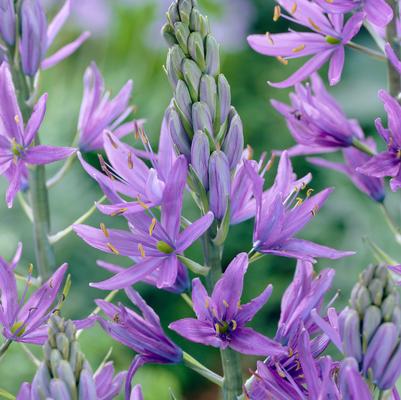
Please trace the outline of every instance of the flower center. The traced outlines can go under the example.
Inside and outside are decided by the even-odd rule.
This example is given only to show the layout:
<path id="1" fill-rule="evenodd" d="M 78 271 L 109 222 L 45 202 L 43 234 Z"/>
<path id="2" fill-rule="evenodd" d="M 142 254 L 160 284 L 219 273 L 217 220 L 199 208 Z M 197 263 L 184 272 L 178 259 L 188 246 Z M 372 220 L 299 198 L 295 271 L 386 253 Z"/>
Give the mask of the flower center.
<path id="1" fill-rule="evenodd" d="M 24 149 L 23 146 L 22 146 L 15 141 L 15 139 L 12 139 L 12 143 L 11 150 L 14 156 L 19 157 L 20 157 Z"/>
<path id="2" fill-rule="evenodd" d="M 215 323 L 215 327 L 216 335 L 220 337 L 223 340 L 230 340 L 231 336 L 231 333 L 235 331 L 237 328 L 237 323 L 234 319 L 229 322 L 225 321 L 218 321 Z"/>
<path id="3" fill-rule="evenodd" d="M 158 241 L 157 244 L 157 249 L 161 252 L 165 254 L 170 254 L 174 252 L 174 249 L 167 243 L 163 241 Z"/>
<path id="4" fill-rule="evenodd" d="M 11 328 L 11 331 L 14 335 L 16 332 L 17 337 L 21 337 L 24 333 L 25 332 L 25 328 L 23 326 L 23 322 L 20 321 L 15 323 L 14 324 Z"/>
<path id="5" fill-rule="evenodd" d="M 332 36 L 328 35 L 326 35 L 325 38 L 326 42 L 333 45 L 336 45 L 341 43 L 341 40 Z"/>

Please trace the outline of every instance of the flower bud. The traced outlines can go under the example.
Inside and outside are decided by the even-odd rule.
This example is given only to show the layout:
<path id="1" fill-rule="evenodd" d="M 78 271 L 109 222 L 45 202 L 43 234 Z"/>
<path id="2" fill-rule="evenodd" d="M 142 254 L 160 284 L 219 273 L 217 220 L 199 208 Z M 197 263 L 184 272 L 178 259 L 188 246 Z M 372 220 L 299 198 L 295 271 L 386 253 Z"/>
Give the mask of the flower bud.
<path id="1" fill-rule="evenodd" d="M 50 388 L 50 398 L 55 399 L 66 400 L 71 398 L 68 391 L 66 384 L 62 381 L 57 379 L 55 379 L 51 381 Z"/>
<path id="2" fill-rule="evenodd" d="M 205 71 L 206 65 L 205 57 L 205 53 L 202 36 L 199 32 L 193 32 L 189 35 L 188 42 L 188 49 L 189 53 L 192 58 L 198 65 L 201 70 L 201 71 Z"/>
<path id="3" fill-rule="evenodd" d="M 190 22 L 190 17 L 193 5 L 192 4 L 192 0 L 179 0 L 178 3 L 178 9 L 181 21 L 188 26 Z"/>
<path id="4" fill-rule="evenodd" d="M 215 76 L 219 73 L 220 69 L 220 63 L 219 46 L 216 40 L 213 36 L 209 34 L 206 38 L 206 72 L 210 75 Z"/>
<path id="5" fill-rule="evenodd" d="M 181 22 L 177 22 L 174 24 L 174 28 L 177 41 L 179 45 L 185 54 L 188 54 L 188 40 L 190 32 L 188 26 L 184 24 Z"/>
<path id="6" fill-rule="evenodd" d="M 209 162 L 209 197 L 210 209 L 214 214 L 217 219 L 222 219 L 225 214 L 230 193 L 230 175 L 229 164 L 226 155 L 221 151 L 217 150 L 212 153 Z"/>
<path id="7" fill-rule="evenodd" d="M 16 22 L 14 4 L 14 0 L 0 0 L 0 36 L 4 41 L 6 43 L 11 46 L 15 44 L 16 28 Z"/>
<path id="8" fill-rule="evenodd" d="M 176 22 L 180 21 L 180 17 L 177 4 L 178 3 L 174 2 L 169 6 L 167 13 L 167 16 L 169 21 L 173 26 Z"/>
<path id="9" fill-rule="evenodd" d="M 175 110 L 171 108 L 169 112 L 168 119 L 168 125 L 171 138 L 180 153 L 185 155 L 189 159 L 191 155 L 190 141 L 188 137 L 182 124 L 178 114 Z"/>
<path id="10" fill-rule="evenodd" d="M 196 132 L 192 141 L 191 152 L 191 163 L 194 169 L 202 183 L 205 189 L 208 190 L 209 183 L 208 180 L 208 171 L 210 152 L 210 148 L 209 141 L 207 135 L 200 130 Z"/>
<path id="11" fill-rule="evenodd" d="M 191 122 L 192 120 L 192 102 L 188 88 L 184 81 L 180 80 L 179 80 L 176 87 L 175 94 L 175 100 L 180 110 L 188 121 Z"/>
<path id="12" fill-rule="evenodd" d="M 189 59 L 185 59 L 182 64 L 182 70 L 185 82 L 186 82 L 191 96 L 192 101 L 194 102 L 198 101 L 199 96 L 199 92 L 200 80 L 202 75 L 201 71 L 195 62 Z"/>
<path id="13" fill-rule="evenodd" d="M 230 170 L 235 169 L 240 160 L 242 156 L 244 145 L 243 127 L 242 122 L 237 112 L 233 108 L 232 116 L 229 123 L 229 128 L 223 143 L 222 148 L 228 159 L 229 163 Z"/>
<path id="14" fill-rule="evenodd" d="M 170 47 L 171 47 L 178 43 L 177 42 L 174 29 L 171 24 L 168 23 L 164 24 L 161 30 L 161 33 L 163 37 L 168 45 Z"/>
<path id="15" fill-rule="evenodd" d="M 40 67 L 41 63 L 46 51 L 47 41 L 47 23 L 45 14 L 42 6 L 40 0 L 23 0 L 21 7 L 21 42 L 20 44 L 21 60 L 22 67 L 24 74 L 34 77 Z"/>
<path id="16" fill-rule="evenodd" d="M 193 129 L 195 132 L 199 130 L 203 131 L 207 131 L 211 135 L 213 135 L 213 126 L 212 117 L 209 108 L 207 104 L 203 102 L 198 102 L 194 104 L 193 103 L 192 112 Z"/>
<path id="17" fill-rule="evenodd" d="M 212 117 L 212 121 L 214 121 L 216 116 L 217 89 L 216 81 L 212 76 L 208 75 L 203 75 L 200 82 L 200 101 L 207 104 Z"/>
<path id="18" fill-rule="evenodd" d="M 343 336 L 344 351 L 346 355 L 355 358 L 359 363 L 362 358 L 362 351 L 360 334 L 359 330 L 360 320 L 358 314 L 355 310 L 350 310 L 345 317 L 343 329 L 344 329 Z"/>
<path id="19" fill-rule="evenodd" d="M 217 79 L 218 95 L 218 101 L 220 113 L 220 125 L 224 124 L 229 114 L 231 105 L 231 93 L 230 86 L 227 80 L 223 74 L 220 74 Z"/>
<path id="20" fill-rule="evenodd" d="M 363 321 L 362 335 L 364 343 L 367 345 L 371 339 L 374 333 L 378 328 L 381 322 L 382 318 L 381 311 L 377 306 L 371 305 L 366 309 Z"/>
<path id="21" fill-rule="evenodd" d="M 190 24 L 190 30 L 193 32 L 199 32 L 201 35 L 203 41 L 209 33 L 210 31 L 208 21 L 206 17 L 200 14 L 199 10 L 195 8 L 193 8 L 191 13 Z"/>
<path id="22" fill-rule="evenodd" d="M 166 67 L 169 80 L 173 87 L 176 86 L 179 79 L 183 78 L 182 70 L 181 69 L 182 63 L 185 57 L 184 53 L 178 45 L 173 45 L 168 52 L 166 63 Z"/>

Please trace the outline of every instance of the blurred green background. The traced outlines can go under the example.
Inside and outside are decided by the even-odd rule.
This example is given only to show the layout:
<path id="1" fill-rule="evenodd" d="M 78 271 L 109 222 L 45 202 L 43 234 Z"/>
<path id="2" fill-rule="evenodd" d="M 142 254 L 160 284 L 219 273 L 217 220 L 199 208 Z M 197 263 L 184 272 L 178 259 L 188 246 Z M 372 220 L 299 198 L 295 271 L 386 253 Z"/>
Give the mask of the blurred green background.
<path id="1" fill-rule="evenodd" d="M 41 76 L 41 90 L 49 93 L 48 110 L 41 136 L 44 143 L 69 146 L 75 133 L 82 91 L 82 75 L 88 64 L 94 59 L 104 75 L 107 87 L 115 94 L 128 78 L 134 80 L 134 103 L 137 107 L 136 117 L 147 118 L 146 131 L 156 147 L 163 112 L 171 99 L 171 91 L 162 68 L 167 52 L 158 34 L 169 0 L 83 0 L 75 5 L 77 10 L 56 45 L 75 37 L 79 29 L 93 29 L 94 35 L 73 57 Z M 267 80 L 276 81 L 286 77 L 304 61 L 293 60 L 286 67 L 275 60 L 255 53 L 247 47 L 246 33 L 280 32 L 288 29 L 285 20 L 272 23 L 273 2 L 264 0 L 199 0 L 201 8 L 211 16 L 212 26 L 222 44 L 222 69 L 231 84 L 233 101 L 243 120 L 246 140 L 254 149 L 256 158 L 264 151 L 289 147 L 294 143 L 282 118 L 273 111 L 269 103 L 271 98 L 287 101 L 289 91 L 273 89 L 266 84 Z M 317 217 L 302 233 L 302 237 L 333 247 L 357 251 L 356 256 L 337 261 L 320 261 L 316 268 L 333 267 L 337 272 L 332 294 L 339 289 L 338 307 L 345 305 L 351 288 L 359 273 L 373 258 L 361 239 L 367 235 L 396 258 L 399 250 L 384 222 L 379 207 L 363 194 L 357 191 L 345 177 L 325 170 L 318 170 L 299 157 L 293 162 L 299 176 L 311 171 L 314 176 L 312 186 L 316 191 L 329 186 L 337 188 Z M 342 82 L 332 90 L 350 117 L 358 118 L 366 133 L 375 135 L 372 121 L 384 112 L 376 94 L 378 89 L 386 85 L 386 66 L 349 50 Z M 55 247 L 58 263 L 69 262 L 73 285 L 63 311 L 64 315 L 73 318 L 85 317 L 94 307 L 93 300 L 107 294 L 88 287 L 88 282 L 105 279 L 109 275 L 96 266 L 96 259 L 102 259 L 126 265 L 130 262 L 120 257 L 108 256 L 87 246 L 72 233 Z M 283 258 L 266 257 L 251 267 L 246 277 L 245 301 L 257 294 L 270 282 L 274 287 L 273 296 L 251 324 L 261 332 L 273 337 L 279 315 L 280 298 L 292 278 L 295 261 Z M 142 383 L 146 399 L 169 399 L 168 388 L 172 388 L 179 399 L 216 399 L 216 391 L 207 381 L 181 366 L 149 366 L 141 369 L 134 380 Z M 61 184 L 51 190 L 50 198 L 53 232 L 63 229 L 90 207 L 101 195 L 99 188 L 77 164 Z M 14 209 L 7 210 L 4 201 L 0 201 L 0 254 L 7 259 L 11 258 L 19 240 L 24 244 L 23 260 L 17 269 L 26 274 L 28 263 L 34 262 L 32 228 L 16 200 Z M 111 340 L 97 327 L 81 334 L 82 347 L 95 370 L 112 345 L 112 357 L 118 369 L 127 369 L 134 353 Z M 31 380 L 35 369 L 18 345 L 13 345 L 0 364 L 0 387 L 15 394 L 23 380 Z M 146 285 L 137 285 L 140 291 L 159 314 L 164 325 L 178 318 L 190 315 L 190 311 L 179 296 L 159 291 Z M 251 249 L 252 223 L 248 222 L 232 228 L 224 254 L 226 265 L 238 252 Z M 168 334 L 185 350 L 216 371 L 220 370 L 218 350 L 186 342 L 173 333 Z M 109 219 L 97 212 L 88 223 L 95 226 L 103 221 L 110 227 L 125 226 L 122 218 Z M 399 204 L 396 195 L 389 195 L 387 200 L 394 215 L 399 216 Z M 243 357 L 244 372 L 255 366 L 255 359 Z M 195 246 L 187 254 L 201 261 L 200 248 Z M 0 179 L 0 197 L 4 199 L 5 179 Z M 53 165 L 48 168 L 49 177 L 60 165 Z M 194 205 L 188 200 L 187 207 L 189 216 Z M 358 40 L 363 42 L 368 40 L 362 32 Z M 96 154 L 86 156 L 95 163 Z M 132 136 L 126 139 L 132 144 L 135 140 Z M 32 349 L 37 355 L 41 349 Z"/>

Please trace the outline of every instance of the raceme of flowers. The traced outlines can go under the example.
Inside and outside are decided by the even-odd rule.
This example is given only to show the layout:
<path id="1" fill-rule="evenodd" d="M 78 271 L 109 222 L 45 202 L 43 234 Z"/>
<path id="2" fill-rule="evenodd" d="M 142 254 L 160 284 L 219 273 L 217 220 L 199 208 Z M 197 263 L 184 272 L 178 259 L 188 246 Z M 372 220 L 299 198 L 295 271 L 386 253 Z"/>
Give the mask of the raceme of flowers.
<path id="1" fill-rule="evenodd" d="M 11 345 L 43 345 L 44 356 L 30 382 L 22 382 L 18 394 L 6 396 L 20 400 L 53 399 L 111 400 L 123 393 L 127 400 L 144 400 L 141 384 L 132 385 L 137 370 L 146 364 L 183 364 L 220 387 L 226 400 L 242 399 L 314 400 L 399 399 L 396 384 L 401 374 L 401 300 L 394 274 L 401 274 L 401 267 L 373 242 L 371 246 L 378 262 L 363 270 L 350 295 L 349 305 L 340 311 L 335 308 L 336 296 L 330 298 L 335 272 L 333 268 L 320 269 L 315 265 L 320 258 L 335 260 L 355 254 L 352 250 L 339 250 L 302 238 L 302 230 L 314 220 L 334 190 L 330 187 L 314 193 L 311 174 L 297 178 L 290 158 L 307 154 L 312 165 L 342 172 L 383 211 L 397 241 L 401 233 L 386 207 L 386 177 L 390 177 L 390 190 L 397 191 L 401 185 L 401 67 L 398 31 L 399 19 L 396 0 L 276 0 L 273 21 L 283 18 L 302 28 L 280 33 L 253 34 L 248 39 L 250 46 L 260 54 L 276 57 L 285 66 L 294 58 L 310 57 L 293 75 L 279 83 L 269 83 L 276 88 L 293 87 L 288 104 L 272 99 L 272 106 L 285 120 L 295 143 L 289 150 L 275 151 L 269 160 L 266 153 L 254 160 L 252 148 L 245 145 L 244 130 L 240 115 L 232 104 L 230 84 L 222 71 L 218 43 L 196 0 L 173 0 L 161 33 L 168 45 L 165 70 L 173 92 L 161 125 L 158 148 L 154 151 L 147 136 L 145 119 L 133 119 L 135 109 L 131 104 L 133 84 L 130 79 L 113 98 L 94 61 L 83 72 L 83 93 L 80 111 L 76 118 L 77 134 L 69 148 L 40 144 L 40 130 L 46 114 L 47 94 L 38 95 L 41 72 L 73 54 L 89 36 L 87 32 L 49 56 L 47 52 L 72 11 L 73 3 L 67 0 L 50 23 L 40 0 L 0 0 L 0 174 L 7 179 L 6 204 L 11 208 L 17 196 L 34 225 L 35 265 L 21 266 L 22 244 L 18 245 L 14 258 L 10 262 L 0 256 L 0 361 Z M 376 137 L 366 135 L 357 120 L 348 117 L 316 72 L 327 63 L 329 85 L 340 84 L 347 46 L 389 62 L 391 92 L 381 89 L 378 93 L 387 115 L 387 122 L 375 119 L 381 152 L 377 151 Z M 84 319 L 74 321 L 63 317 L 71 283 L 66 263 L 56 269 L 53 245 L 72 232 L 93 248 L 115 256 L 116 264 L 98 260 L 97 264 L 112 275 L 106 280 L 89 284 L 106 292 L 105 299 L 96 299 L 96 309 Z M 48 190 L 62 179 L 76 158 L 86 173 L 98 184 L 105 197 L 94 207 L 107 218 L 117 218 L 127 228 L 118 230 L 102 222 L 98 228 L 85 223 L 93 210 L 62 231 L 51 236 Z M 252 328 L 252 320 L 268 301 L 274 286 L 266 281 L 260 294 L 247 293 L 244 285 L 255 262 L 268 254 L 296 264 L 293 280 L 282 295 L 280 317 L 274 338 Z M 127 371 L 115 372 L 113 363 L 107 360 L 94 372 L 78 342 L 80 333 L 97 323 L 107 335 L 135 353 Z M 189 307 L 186 317 L 172 315 L 166 325 L 135 288 L 139 281 L 183 297 Z M 178 335 L 191 342 L 220 349 L 223 377 L 207 368 L 174 342 Z M 230 239 L 230 228 L 247 220 L 253 221 L 253 235 L 246 252 L 240 252 L 223 266 L 224 243 Z M 364 25 L 381 47 L 376 51 L 353 42 Z M 260 357 L 245 382 L 239 355 Z M 45 181 L 45 164 L 67 160 L 52 179 Z M 204 260 L 190 259 L 185 252 L 201 241 Z M 198 216 L 188 219 L 183 206 L 189 193 Z M 86 153 L 98 151 L 99 168 L 91 162 Z M 113 303 L 113 297 L 119 290 L 129 302 Z M 331 343 L 340 351 L 335 358 L 325 351 Z M 125 257 L 131 262 L 129 268 L 118 265 Z M 341 153 L 343 162 L 329 158 L 335 153 Z M 272 171 L 277 153 L 279 158 L 275 177 Z M 268 188 L 265 182 L 269 174 L 273 183 Z"/>

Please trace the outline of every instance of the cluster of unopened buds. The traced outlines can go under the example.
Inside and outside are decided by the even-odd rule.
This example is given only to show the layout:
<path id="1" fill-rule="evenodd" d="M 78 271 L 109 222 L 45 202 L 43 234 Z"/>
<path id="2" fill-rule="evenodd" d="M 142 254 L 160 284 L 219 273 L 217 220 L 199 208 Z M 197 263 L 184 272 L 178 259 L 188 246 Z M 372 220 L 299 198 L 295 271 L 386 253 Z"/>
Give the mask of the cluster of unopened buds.
<path id="1" fill-rule="evenodd" d="M 221 70 L 219 46 L 196 0 L 173 0 L 161 33 L 169 46 L 165 68 L 174 95 L 163 117 L 157 153 L 152 150 L 143 119 L 133 119 L 134 108 L 130 104 L 133 83 L 129 80 L 113 99 L 107 91 L 101 73 L 93 62 L 84 73 L 84 88 L 76 135 L 70 148 L 41 145 L 38 133 L 46 113 L 47 93 L 39 96 L 38 85 L 41 70 L 51 67 L 72 54 L 89 36 L 88 32 L 51 55 L 47 52 L 71 11 L 71 0 L 67 0 L 50 23 L 40 0 L 0 0 L 0 172 L 8 181 L 6 204 L 11 208 L 16 197 L 33 223 L 38 276 L 34 278 L 32 265 L 26 277 L 16 272 L 23 246 L 19 244 L 13 261 L 0 258 L 0 297 L 1 357 L 14 343 L 43 345 L 44 355 L 31 382 L 21 383 L 17 400 L 44 399 L 114 399 L 123 391 L 127 400 L 143 399 L 141 385 L 131 386 L 136 371 L 146 363 L 184 364 L 221 388 L 225 400 L 300 399 L 399 399 L 396 383 L 401 374 L 401 301 L 395 277 L 401 268 L 372 242 L 376 263 L 363 270 L 345 309 L 337 311 L 326 295 L 332 287 L 334 269 L 315 270 L 314 263 L 321 258 L 334 260 L 355 254 L 299 238 L 297 234 L 316 216 L 333 190 L 329 188 L 316 193 L 310 187 L 311 173 L 298 179 L 293 170 L 290 157 L 309 154 L 311 164 L 340 171 L 382 208 L 395 238 L 400 242 L 401 232 L 385 206 L 385 177 L 391 177 L 390 188 L 395 192 L 401 188 L 401 104 L 400 17 L 398 0 L 277 0 L 273 20 L 284 18 L 303 27 L 301 31 L 252 35 L 247 39 L 253 49 L 287 64 L 292 58 L 311 57 L 287 80 L 269 85 L 280 88 L 295 86 L 288 105 L 272 99 L 272 106 L 284 117 L 296 144 L 288 150 L 273 152 L 280 156 L 273 185 L 265 188 L 265 176 L 275 163 L 264 154 L 255 161 L 251 147 L 245 145 L 242 121 L 231 101 L 231 87 Z M 346 46 L 389 63 L 389 91 L 378 91 L 388 117 L 386 128 L 379 117 L 374 123 L 387 150 L 377 153 L 374 137 L 366 137 L 357 120 L 349 119 L 327 90 L 317 72 L 327 62 L 330 86 L 340 83 Z M 106 298 L 97 300 L 95 311 L 83 320 L 64 320 L 60 315 L 71 284 L 69 276 L 63 285 L 67 264 L 56 269 L 53 245 L 72 232 L 101 252 L 130 259 L 133 265 L 128 268 L 102 261 L 96 263 L 111 274 L 108 279 L 89 285 L 108 292 Z M 280 319 L 273 339 L 247 326 L 257 312 L 268 302 L 273 286 L 266 283 L 265 289 L 243 305 L 241 300 L 247 269 L 266 254 L 296 260 L 295 276 L 282 297 Z M 76 159 L 104 193 L 104 197 L 77 221 L 58 233 L 50 233 L 48 190 L 60 182 Z M 172 320 L 168 328 L 190 341 L 220 349 L 223 376 L 211 371 L 174 343 L 160 324 L 159 317 L 134 288 L 138 281 L 182 296 L 194 314 L 191 318 Z M 136 352 L 128 371 L 116 373 L 107 359 L 94 373 L 78 343 L 80 333 L 98 323 L 109 336 Z M 248 252 L 239 253 L 226 267 L 222 265 L 223 250 L 232 226 L 253 219 L 253 236 Z M 95 210 L 126 222 L 127 229 L 88 226 L 83 223 Z M 376 41 L 379 50 L 370 49 L 353 42 L 363 25 Z M 190 192 L 199 217 L 191 222 L 183 214 L 184 192 Z M 239 354 L 262 357 L 245 381 Z M 204 260 L 192 260 L 184 252 L 197 241 L 202 241 Z M 65 159 L 64 165 L 46 182 L 45 164 Z M 343 164 L 315 156 L 342 151 Z M 120 290 L 135 307 L 111 303 Z M 99 169 L 91 164 L 85 154 L 99 150 Z M 131 134 L 144 146 L 139 150 L 121 139 Z M 326 353 L 331 342 L 340 351 L 335 359 Z M 25 282 L 23 294 L 18 294 L 17 279 Z M 29 286 L 38 287 L 32 294 Z"/>

